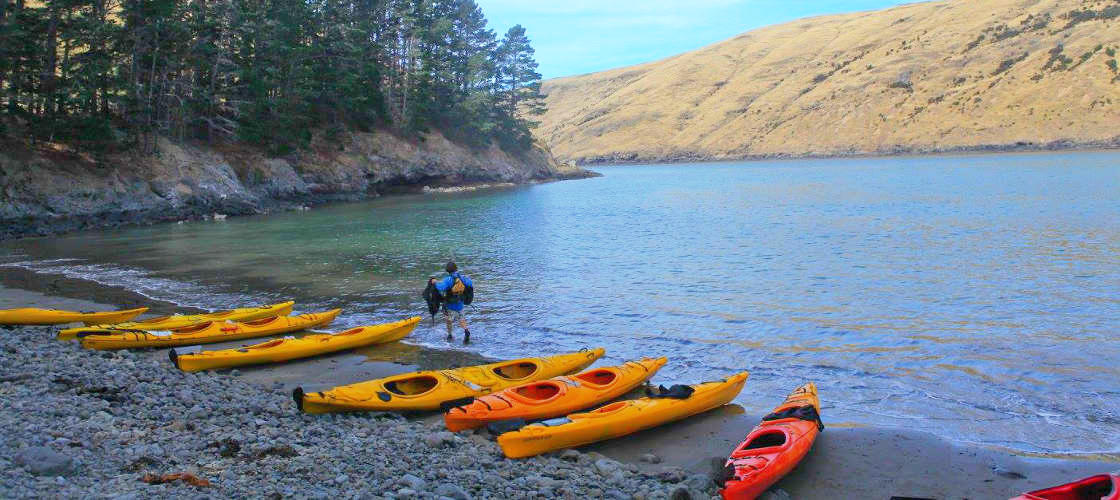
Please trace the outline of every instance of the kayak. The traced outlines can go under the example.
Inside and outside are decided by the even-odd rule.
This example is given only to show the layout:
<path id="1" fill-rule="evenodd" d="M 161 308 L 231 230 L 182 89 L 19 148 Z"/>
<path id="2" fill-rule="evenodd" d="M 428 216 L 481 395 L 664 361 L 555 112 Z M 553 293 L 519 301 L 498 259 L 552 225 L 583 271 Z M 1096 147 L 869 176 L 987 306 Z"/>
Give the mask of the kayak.
<path id="1" fill-rule="evenodd" d="M 276 334 L 293 332 L 329 324 L 340 313 L 340 309 L 334 309 L 326 312 L 293 316 L 276 316 L 244 322 L 220 321 L 212 321 L 175 329 L 159 331 L 135 330 L 114 330 L 84 334 L 80 337 L 82 348 L 102 350 L 136 348 L 156 348 L 211 343 L 261 337 Z"/>
<path id="2" fill-rule="evenodd" d="M 1120 474 L 1100 474 L 1071 483 L 1042 490 L 1033 491 L 1011 499 L 1014 500 L 1120 500 Z"/>
<path id="3" fill-rule="evenodd" d="M 362 326 L 335 333 L 310 334 L 299 338 L 287 337 L 241 347 L 221 350 L 203 351 L 198 346 L 170 349 L 169 357 L 173 364 L 181 370 L 189 372 L 238 366 L 281 362 L 377 344 L 387 343 L 402 339 L 412 332 L 421 319 L 419 316 L 404 320 L 372 326 Z"/>
<path id="4" fill-rule="evenodd" d="M 0 310 L 0 325 L 52 325 L 81 322 L 87 325 L 126 321 L 135 317 L 147 311 L 147 307 L 126 310 L 98 312 L 80 312 L 64 310 L 31 308 Z"/>
<path id="5" fill-rule="evenodd" d="M 465 398 L 478 397 L 516 385 L 572 373 L 584 369 L 604 354 L 603 347 L 592 350 L 535 358 L 528 358 L 483 365 L 443 370 L 414 372 L 343 386 L 320 392 L 305 393 L 301 387 L 292 392 L 298 409 L 307 413 L 319 413 L 349 411 L 390 411 L 435 410 L 464 404 Z"/>
<path id="6" fill-rule="evenodd" d="M 810 382 L 797 388 L 757 426 L 747 435 L 746 439 L 735 448 L 725 466 L 725 480 L 720 494 L 727 500 L 748 500 L 756 498 L 792 470 L 809 452 L 817 436 L 823 428 L 819 418 L 820 404 L 815 384 Z"/>
<path id="7" fill-rule="evenodd" d="M 106 321 L 98 323 L 94 326 L 83 328 L 73 328 L 61 330 L 58 334 L 59 340 L 71 340 L 77 338 L 82 332 L 103 332 L 113 330 L 166 330 L 188 326 L 210 321 L 246 321 L 275 316 L 290 315 L 294 302 L 290 301 L 267 306 L 243 308 L 192 315 L 171 315 L 130 322 Z"/>
<path id="8" fill-rule="evenodd" d="M 748 373 L 742 372 L 721 381 L 703 383 L 690 386 L 674 386 L 668 393 L 639 399 L 614 402 L 589 412 L 572 414 L 564 418 L 559 418 L 528 425 L 517 430 L 499 435 L 497 440 L 507 458 L 523 458 L 559 449 L 575 447 L 622 436 L 705 412 L 730 402 L 742 389 L 748 377 Z M 670 396 L 687 396 L 682 399 Z"/>
<path id="9" fill-rule="evenodd" d="M 537 420 L 567 415 L 616 398 L 629 392 L 650 378 L 668 361 L 665 357 L 655 359 L 645 358 L 639 361 L 630 361 L 622 365 L 598 368 L 573 375 L 520 385 L 478 398 L 467 404 L 449 409 L 444 418 L 447 428 L 454 432 L 479 427 L 490 422 L 518 419 L 523 420 Z"/>

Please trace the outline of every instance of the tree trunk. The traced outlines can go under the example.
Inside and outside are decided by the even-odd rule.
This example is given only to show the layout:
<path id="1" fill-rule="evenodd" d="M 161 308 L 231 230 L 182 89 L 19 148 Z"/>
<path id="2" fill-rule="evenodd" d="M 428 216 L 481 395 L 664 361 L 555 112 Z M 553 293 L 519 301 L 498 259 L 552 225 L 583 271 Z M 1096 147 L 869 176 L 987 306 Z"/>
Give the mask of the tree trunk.
<path id="1" fill-rule="evenodd" d="M 0 28 L 4 27 L 8 21 L 7 17 L 9 6 L 9 0 L 0 0 Z M 0 92 L 2 92 L 5 87 L 5 82 L 7 79 L 7 70 L 0 70 Z M 10 58 L 9 65 L 12 62 Z"/>

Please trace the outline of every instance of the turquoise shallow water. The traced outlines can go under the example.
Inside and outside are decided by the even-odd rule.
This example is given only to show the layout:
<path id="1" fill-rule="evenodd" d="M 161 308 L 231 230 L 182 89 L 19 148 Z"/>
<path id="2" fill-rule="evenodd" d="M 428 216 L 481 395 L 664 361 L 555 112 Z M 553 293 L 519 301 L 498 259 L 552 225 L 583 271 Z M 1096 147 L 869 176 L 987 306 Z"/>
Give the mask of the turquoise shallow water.
<path id="1" fill-rule="evenodd" d="M 453 256 L 477 282 L 477 302 L 468 313 L 477 342 L 468 348 L 495 356 L 520 356 L 604 345 L 610 362 L 649 354 L 670 356 L 660 382 L 708 380 L 745 368 L 753 374 L 737 403 L 762 414 L 804 379 L 819 383 L 826 422 L 915 427 L 957 440 L 1041 453 L 1120 453 L 1120 153 L 1091 153 L 894 158 L 600 167 L 605 177 L 475 193 L 395 197 L 278 215 L 90 233 L 60 238 L 11 242 L 0 247 L 0 263 L 94 279 L 186 305 L 212 307 L 295 298 L 301 311 L 345 307 L 339 327 L 394 319 L 425 310 L 419 295 L 425 278 Z M 409 341 L 445 347 L 442 329 L 423 326 Z"/>

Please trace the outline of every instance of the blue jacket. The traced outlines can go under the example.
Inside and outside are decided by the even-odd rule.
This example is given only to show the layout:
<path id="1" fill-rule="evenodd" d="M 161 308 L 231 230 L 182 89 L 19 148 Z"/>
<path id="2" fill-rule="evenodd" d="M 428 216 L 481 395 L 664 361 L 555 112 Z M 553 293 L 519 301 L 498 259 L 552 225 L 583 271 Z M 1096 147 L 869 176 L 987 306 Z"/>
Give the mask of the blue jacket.
<path id="1" fill-rule="evenodd" d="M 454 300 L 454 302 L 449 301 L 444 303 L 446 308 L 453 311 L 462 311 L 464 305 L 460 298 L 449 298 L 448 294 L 454 283 L 454 277 L 459 277 L 462 282 L 467 286 L 473 287 L 473 282 L 469 277 L 457 272 L 447 276 L 443 280 L 436 283 L 436 287 L 446 300 Z"/>

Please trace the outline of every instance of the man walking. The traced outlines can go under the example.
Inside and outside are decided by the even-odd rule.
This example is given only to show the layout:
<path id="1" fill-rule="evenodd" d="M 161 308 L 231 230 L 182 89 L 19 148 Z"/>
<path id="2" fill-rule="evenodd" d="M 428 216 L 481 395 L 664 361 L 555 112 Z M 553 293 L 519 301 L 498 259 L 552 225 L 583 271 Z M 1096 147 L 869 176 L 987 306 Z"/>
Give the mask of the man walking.
<path id="1" fill-rule="evenodd" d="M 448 340 L 453 340 L 453 323 L 456 319 L 464 332 L 464 344 L 470 343 L 470 332 L 463 313 L 464 306 L 473 302 L 473 282 L 469 277 L 458 272 L 456 264 L 452 262 L 448 262 L 445 268 L 448 276 L 435 284 L 436 288 L 444 298 L 444 314 L 446 323 Z"/>

